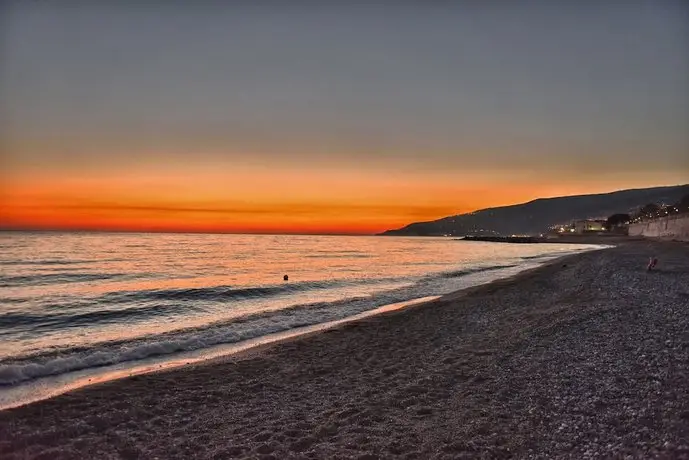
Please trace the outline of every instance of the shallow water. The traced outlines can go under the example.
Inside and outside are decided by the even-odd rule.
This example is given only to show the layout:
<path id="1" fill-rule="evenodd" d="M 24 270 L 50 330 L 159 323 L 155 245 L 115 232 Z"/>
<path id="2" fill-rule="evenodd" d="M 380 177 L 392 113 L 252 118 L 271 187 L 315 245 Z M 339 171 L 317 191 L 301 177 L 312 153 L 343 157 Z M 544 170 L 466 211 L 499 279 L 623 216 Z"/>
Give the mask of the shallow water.
<path id="1" fill-rule="evenodd" d="M 172 360 L 181 353 L 198 352 L 305 326 L 334 321 L 390 304 L 441 294 L 513 274 L 566 253 L 596 248 L 589 245 L 546 244 L 513 244 L 466 242 L 445 238 L 172 234 L 60 233 L 23 233 L 0 233 L 0 382 L 4 389 L 46 377 L 112 366 L 137 366 L 153 358 L 167 357 Z"/>

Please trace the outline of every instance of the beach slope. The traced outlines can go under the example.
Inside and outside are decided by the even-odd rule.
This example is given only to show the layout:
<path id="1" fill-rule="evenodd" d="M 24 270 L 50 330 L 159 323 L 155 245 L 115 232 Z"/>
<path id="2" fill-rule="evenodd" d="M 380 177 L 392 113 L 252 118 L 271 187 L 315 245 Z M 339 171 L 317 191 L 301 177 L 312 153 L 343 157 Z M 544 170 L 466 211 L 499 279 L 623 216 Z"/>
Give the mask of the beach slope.
<path id="1" fill-rule="evenodd" d="M 63 458 L 316 458 L 580 458 L 621 456 L 678 458 L 689 456 L 689 245 L 669 242 L 635 242 L 610 249 L 576 255 L 510 279 L 455 294 L 427 304 L 345 325 L 339 328 L 263 348 L 218 362 L 104 383 L 26 406 L 0 412 L 0 458 Z M 646 272 L 646 264 L 650 255 L 659 258 L 658 270 Z"/>

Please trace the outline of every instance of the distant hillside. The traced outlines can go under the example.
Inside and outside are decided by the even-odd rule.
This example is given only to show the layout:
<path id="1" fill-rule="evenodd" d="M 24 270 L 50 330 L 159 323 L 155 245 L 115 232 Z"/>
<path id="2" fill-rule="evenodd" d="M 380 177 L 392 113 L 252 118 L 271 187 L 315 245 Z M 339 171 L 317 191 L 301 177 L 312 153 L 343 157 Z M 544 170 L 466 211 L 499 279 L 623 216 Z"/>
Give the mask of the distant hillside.
<path id="1" fill-rule="evenodd" d="M 687 185 L 626 190 L 609 193 L 538 199 L 522 204 L 485 209 L 469 213 L 446 217 L 435 221 L 412 223 L 400 229 L 385 231 L 382 235 L 428 236 L 441 235 L 497 234 L 501 235 L 520 234 L 538 234 L 546 231 L 549 226 L 560 223 L 567 223 L 574 219 L 581 219 L 593 217 L 606 217 L 615 213 L 626 212 L 649 203 L 675 203 L 689 192 L 689 183 Z"/>

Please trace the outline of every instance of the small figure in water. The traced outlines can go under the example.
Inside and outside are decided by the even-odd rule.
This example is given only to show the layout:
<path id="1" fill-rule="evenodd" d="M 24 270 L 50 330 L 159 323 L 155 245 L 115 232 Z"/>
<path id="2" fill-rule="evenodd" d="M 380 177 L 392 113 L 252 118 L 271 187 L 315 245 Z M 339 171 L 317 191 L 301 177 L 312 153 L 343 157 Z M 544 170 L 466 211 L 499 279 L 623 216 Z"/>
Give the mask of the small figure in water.
<path id="1" fill-rule="evenodd" d="M 283 279 L 284 281 L 288 281 L 289 277 L 288 279 L 288 275 L 284 275 Z"/>

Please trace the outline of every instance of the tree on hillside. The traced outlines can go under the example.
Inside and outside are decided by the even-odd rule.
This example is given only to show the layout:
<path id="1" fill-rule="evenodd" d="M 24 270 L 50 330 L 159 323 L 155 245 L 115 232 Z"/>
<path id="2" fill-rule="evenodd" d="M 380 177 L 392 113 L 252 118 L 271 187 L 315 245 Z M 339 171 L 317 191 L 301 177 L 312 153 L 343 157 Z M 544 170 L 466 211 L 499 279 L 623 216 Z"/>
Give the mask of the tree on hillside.
<path id="1" fill-rule="evenodd" d="M 682 198 L 676 206 L 680 211 L 689 211 L 689 193 Z"/>
<path id="2" fill-rule="evenodd" d="M 645 205 L 639 209 L 638 213 L 635 213 L 635 218 L 639 218 L 644 219 L 653 218 L 657 217 L 659 212 L 661 208 L 660 206 L 654 203 L 650 203 Z"/>
<path id="3" fill-rule="evenodd" d="M 614 214 L 607 218 L 605 226 L 608 230 L 615 227 L 626 224 L 631 220 L 631 216 L 629 214 L 620 213 Z"/>
<path id="4" fill-rule="evenodd" d="M 643 215 L 653 215 L 659 211 L 660 210 L 660 206 L 654 203 L 650 203 L 645 205 L 641 208 L 640 213 Z"/>

